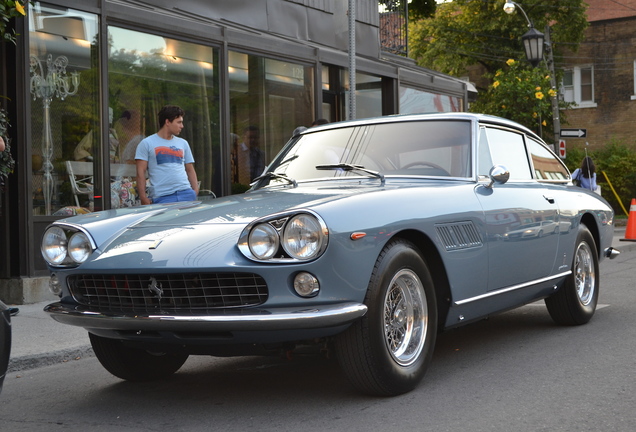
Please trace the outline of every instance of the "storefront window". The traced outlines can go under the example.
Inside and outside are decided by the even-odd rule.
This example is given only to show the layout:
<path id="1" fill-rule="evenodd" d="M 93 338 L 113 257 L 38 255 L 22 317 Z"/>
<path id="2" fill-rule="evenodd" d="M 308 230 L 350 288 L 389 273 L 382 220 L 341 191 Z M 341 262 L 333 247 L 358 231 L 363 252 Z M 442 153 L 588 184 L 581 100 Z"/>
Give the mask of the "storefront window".
<path id="1" fill-rule="evenodd" d="M 218 58 L 218 49 L 116 27 L 109 27 L 109 57 L 108 64 L 109 90 L 109 107 L 113 112 L 112 135 L 117 141 L 116 146 L 110 145 L 111 179 L 111 207 L 131 206 L 138 204 L 134 185 L 134 156 L 137 145 L 144 137 L 156 133 L 159 128 L 157 114 L 163 105 L 177 105 L 185 110 L 184 122 L 185 126 L 180 136 L 188 141 L 194 155 L 196 172 L 201 183 L 200 194 L 213 193 L 219 196 L 222 192 L 222 161 L 220 155 L 220 140 Z"/>
<path id="2" fill-rule="evenodd" d="M 400 114 L 430 113 L 431 112 L 458 112 L 462 111 L 462 98 L 434 93 L 433 93 L 401 85 L 400 89 L 399 110 Z"/>
<path id="3" fill-rule="evenodd" d="M 99 121 L 98 53 L 99 43 L 97 35 L 98 19 L 95 15 L 71 9 L 36 2 L 29 4 L 30 66 L 32 171 L 31 176 L 33 215 L 53 215 L 74 213 L 81 204 L 76 201 L 70 184 L 66 161 L 73 161 L 76 146 L 90 130 L 100 136 Z"/>
<path id="4" fill-rule="evenodd" d="M 358 72 L 356 75 L 356 81 L 355 85 L 356 89 L 356 118 L 358 119 L 382 116 L 382 79 L 383 78 Z M 349 70 L 343 70 L 344 77 L 342 81 L 345 90 L 348 96 L 349 86 Z M 345 110 L 349 112 L 349 102 L 347 96 Z"/>
<path id="5" fill-rule="evenodd" d="M 313 120 L 313 67 L 242 53 L 230 51 L 228 70 L 230 81 L 231 173 L 232 193 L 239 193 L 245 191 L 253 179 L 262 173 L 264 168 L 288 140 L 297 126 L 309 126 Z"/>

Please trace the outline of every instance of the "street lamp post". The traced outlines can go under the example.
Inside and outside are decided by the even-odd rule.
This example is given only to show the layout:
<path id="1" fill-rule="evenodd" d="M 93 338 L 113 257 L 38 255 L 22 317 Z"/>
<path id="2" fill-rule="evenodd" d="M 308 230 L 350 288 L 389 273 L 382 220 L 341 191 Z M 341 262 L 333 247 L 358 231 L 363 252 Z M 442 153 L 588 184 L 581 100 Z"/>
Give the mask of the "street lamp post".
<path id="1" fill-rule="evenodd" d="M 513 1 L 506 1 L 503 8 L 507 14 L 512 14 L 517 7 L 521 10 L 528 24 L 529 30 L 521 38 L 528 61 L 535 67 L 544 59 L 544 46 L 547 54 L 547 60 L 545 60 L 549 71 L 550 79 L 550 83 L 554 96 L 551 96 L 551 100 L 553 119 L 553 123 L 554 139 L 557 140 L 560 133 L 560 124 L 557 87 L 554 66 L 553 53 L 550 36 L 550 27 L 546 24 L 545 34 L 535 29 L 532 21 L 528 17 L 521 5 Z M 553 149 L 555 148 L 553 143 Z"/>

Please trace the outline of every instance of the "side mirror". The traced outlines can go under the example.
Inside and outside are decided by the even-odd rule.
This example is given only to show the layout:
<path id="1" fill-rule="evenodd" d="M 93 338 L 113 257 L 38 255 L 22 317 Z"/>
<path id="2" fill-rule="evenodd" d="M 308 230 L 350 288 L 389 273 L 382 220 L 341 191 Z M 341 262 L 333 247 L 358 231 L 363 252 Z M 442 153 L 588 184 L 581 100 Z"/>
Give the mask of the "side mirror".
<path id="1" fill-rule="evenodd" d="M 510 177 L 510 173 L 506 167 L 501 165 L 496 165 L 491 168 L 489 173 L 490 183 L 485 187 L 492 188 L 495 183 L 500 184 L 504 184 L 508 181 Z"/>

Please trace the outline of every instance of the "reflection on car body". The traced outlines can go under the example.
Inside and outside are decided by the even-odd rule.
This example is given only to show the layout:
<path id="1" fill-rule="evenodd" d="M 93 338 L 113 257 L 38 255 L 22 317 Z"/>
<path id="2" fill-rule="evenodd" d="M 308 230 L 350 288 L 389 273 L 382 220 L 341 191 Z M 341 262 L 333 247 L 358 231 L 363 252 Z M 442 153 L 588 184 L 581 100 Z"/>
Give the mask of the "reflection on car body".
<path id="1" fill-rule="evenodd" d="M 566 325 L 585 324 L 592 318 L 598 301 L 598 264 L 603 258 L 617 255 L 611 247 L 613 211 L 602 197 L 573 186 L 567 168 L 534 133 L 515 123 L 492 116 L 455 113 L 387 117 L 330 124 L 310 129 L 292 138 L 247 193 L 208 201 L 112 210 L 55 221 L 44 233 L 42 251 L 51 271 L 51 288 L 61 299 L 45 308 L 56 321 L 86 328 L 97 358 L 114 376 L 133 381 L 156 379 L 176 372 L 191 354 L 222 356 L 279 353 L 309 342 L 335 354 L 353 385 L 368 394 L 395 395 L 411 390 L 421 381 L 431 360 L 437 332 L 469 323 L 543 298 L 554 321 Z M 518 232 L 524 242 L 505 241 Z M 520 223 L 528 218 L 537 228 Z"/>
<path id="2" fill-rule="evenodd" d="M 559 228 L 559 224 L 551 220 L 545 220 L 547 221 L 533 222 L 523 225 L 519 228 L 509 232 L 504 235 L 505 239 L 509 240 L 514 239 L 522 239 L 534 237 L 541 237 L 544 235 L 554 234 L 558 233 Z"/>

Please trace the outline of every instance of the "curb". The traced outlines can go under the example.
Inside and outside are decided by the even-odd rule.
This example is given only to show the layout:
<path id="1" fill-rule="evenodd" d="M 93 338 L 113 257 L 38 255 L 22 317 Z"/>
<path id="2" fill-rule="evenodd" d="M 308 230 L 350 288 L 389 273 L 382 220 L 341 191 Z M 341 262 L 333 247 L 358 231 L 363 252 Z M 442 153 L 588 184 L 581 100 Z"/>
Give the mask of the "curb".
<path id="1" fill-rule="evenodd" d="M 27 355 L 15 358 L 10 358 L 7 373 L 34 369 L 55 364 L 67 362 L 73 360 L 80 360 L 81 358 L 94 357 L 94 353 L 91 346 L 88 345 L 80 347 L 50 352 L 42 354 L 31 355 Z"/>

